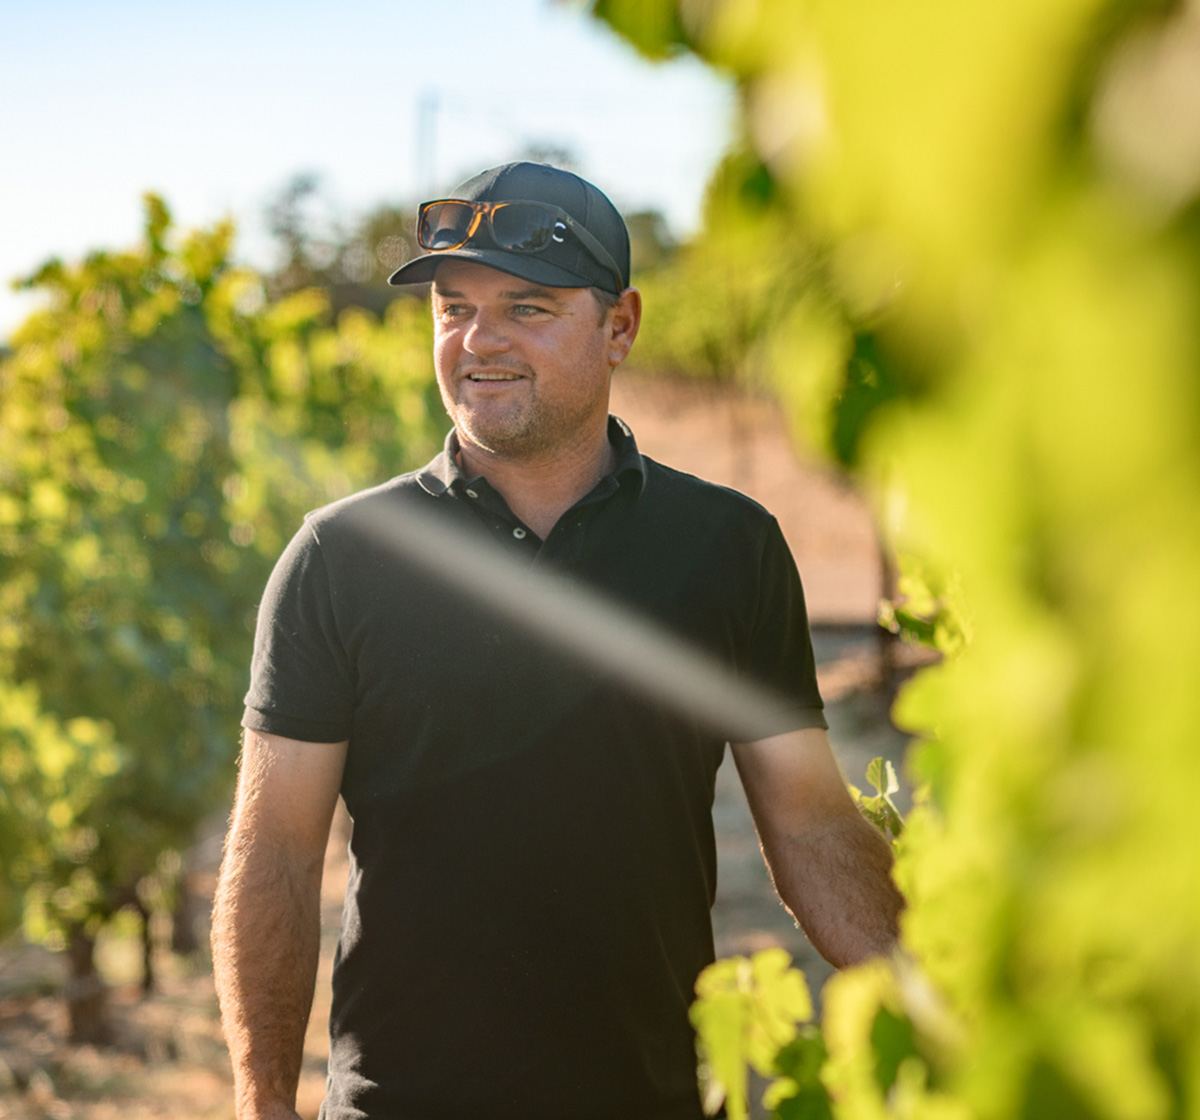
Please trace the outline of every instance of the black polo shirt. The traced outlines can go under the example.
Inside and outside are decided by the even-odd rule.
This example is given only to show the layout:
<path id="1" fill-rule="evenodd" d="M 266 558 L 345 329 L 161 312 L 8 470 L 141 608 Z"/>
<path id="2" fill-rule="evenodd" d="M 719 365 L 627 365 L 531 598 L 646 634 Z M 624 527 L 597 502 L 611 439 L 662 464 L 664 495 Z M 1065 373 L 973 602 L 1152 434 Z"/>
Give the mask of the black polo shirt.
<path id="1" fill-rule="evenodd" d="M 714 779 L 727 739 L 749 737 L 745 725 L 634 685 L 618 659 L 598 662 L 552 635 L 575 615 L 569 587 L 585 588 L 592 613 L 578 609 L 585 633 L 634 615 L 724 667 L 732 678 L 755 682 L 787 700 L 754 727 L 754 736 L 823 723 L 800 581 L 775 519 L 747 497 L 660 465 L 640 454 L 626 426 L 611 420 L 617 466 L 540 541 L 481 477 L 465 478 L 454 463 L 455 440 L 427 467 L 312 513 L 276 565 L 261 606 L 244 726 L 312 742 L 351 741 L 341 790 L 353 820 L 350 877 L 333 980 L 330 1076 L 323 1120 L 455 1120 L 470 1115 L 527 1120 L 698 1120 L 694 1041 L 687 1017 L 697 973 L 714 958 L 710 918 L 716 865 L 711 818 Z M 538 574 L 544 571 L 550 622 L 524 623 L 540 609 Z M 514 606 L 508 573 L 514 568 L 531 576 Z"/>

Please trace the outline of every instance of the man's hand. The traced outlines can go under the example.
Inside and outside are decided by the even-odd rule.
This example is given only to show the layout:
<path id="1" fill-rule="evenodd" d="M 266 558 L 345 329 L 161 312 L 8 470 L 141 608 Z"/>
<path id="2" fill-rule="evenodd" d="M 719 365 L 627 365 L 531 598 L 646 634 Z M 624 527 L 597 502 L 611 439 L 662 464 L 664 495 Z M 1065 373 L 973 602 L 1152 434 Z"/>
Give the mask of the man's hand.
<path id="1" fill-rule="evenodd" d="M 237 795 L 215 898 L 212 937 L 214 972 L 225 1034 L 233 1065 L 238 1120 L 300 1120 L 294 1109 L 306 1027 L 314 988 L 319 943 L 320 889 L 326 843 L 345 760 L 347 743 L 324 744 L 303 742 L 250 731 L 246 732 Z"/>
<path id="2" fill-rule="evenodd" d="M 734 744 L 733 751 L 776 891 L 820 953 L 839 968 L 890 952 L 896 944 L 902 899 L 891 878 L 892 857 L 890 846 L 883 836 L 861 816 L 851 798 L 822 729 L 802 729 L 750 743 Z"/>

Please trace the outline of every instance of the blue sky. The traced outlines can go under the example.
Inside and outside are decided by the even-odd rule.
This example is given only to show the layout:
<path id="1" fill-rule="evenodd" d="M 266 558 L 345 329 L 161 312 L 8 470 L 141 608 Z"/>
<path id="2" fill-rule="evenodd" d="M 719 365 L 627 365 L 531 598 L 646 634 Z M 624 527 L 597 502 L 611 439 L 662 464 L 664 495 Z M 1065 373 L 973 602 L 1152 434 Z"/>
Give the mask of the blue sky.
<path id="1" fill-rule="evenodd" d="M 201 5 L 144 0 L 0 0 L 0 151 L 4 169 L 0 181 L 0 338 L 6 335 L 32 304 L 8 291 L 8 282 L 53 254 L 74 259 L 90 248 L 128 244 L 138 236 L 141 192 L 150 188 L 164 194 L 182 225 L 193 226 L 229 213 L 239 222 L 241 255 L 259 264 L 269 263 L 261 211 L 293 173 L 317 171 L 335 213 L 347 219 L 381 201 L 406 201 L 445 189 L 464 175 L 511 157 L 529 143 L 555 144 L 575 153 L 579 168 L 626 208 L 659 207 L 679 234 L 695 228 L 706 178 L 731 134 L 733 95 L 728 83 L 692 59 L 651 65 L 576 6 L 539 0 L 429 2 L 366 0 L 318 3 L 313 0 L 213 0 Z M 435 98 L 433 144 L 419 152 L 418 103 Z"/>

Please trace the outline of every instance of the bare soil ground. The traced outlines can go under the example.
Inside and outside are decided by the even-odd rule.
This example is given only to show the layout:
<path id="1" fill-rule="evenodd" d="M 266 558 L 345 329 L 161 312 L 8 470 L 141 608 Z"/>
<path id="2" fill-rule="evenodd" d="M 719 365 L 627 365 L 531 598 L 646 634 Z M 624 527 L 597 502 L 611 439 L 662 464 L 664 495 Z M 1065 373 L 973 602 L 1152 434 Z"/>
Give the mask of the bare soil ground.
<path id="1" fill-rule="evenodd" d="M 880 754 L 899 762 L 905 741 L 888 720 L 886 696 L 876 688 L 877 648 L 870 626 L 879 592 L 879 559 L 870 517 L 864 504 L 842 481 L 795 460 L 777 411 L 767 402 L 713 389 L 643 382 L 630 375 L 618 384 L 614 410 L 630 422 L 644 451 L 662 460 L 744 490 L 776 512 L 795 551 L 808 593 L 822 690 L 827 702 L 832 740 L 846 774 L 860 785 L 867 761 Z M 118 1042 L 109 1049 L 68 1047 L 60 998 L 62 960 L 13 938 L 0 947 L 0 1120 L 232 1120 L 229 1061 L 221 1036 L 208 959 L 184 960 L 159 951 L 160 991 L 146 998 L 138 991 L 140 947 L 127 931 L 105 937 L 100 946 L 100 966 L 109 982 Z M 732 763 L 727 759 L 719 774 L 714 809 L 719 858 L 718 895 L 713 915 L 718 954 L 743 953 L 780 944 L 805 968 L 815 992 L 829 973 L 775 898 L 761 861 L 754 829 Z M 329 981 L 345 879 L 347 821 L 335 824 L 327 857 L 323 904 L 322 953 L 298 1102 L 301 1117 L 315 1118 L 323 1092 Z M 207 936 L 207 915 L 225 822 L 213 819 L 191 860 L 193 887 L 204 902 L 199 918 L 202 939 Z"/>

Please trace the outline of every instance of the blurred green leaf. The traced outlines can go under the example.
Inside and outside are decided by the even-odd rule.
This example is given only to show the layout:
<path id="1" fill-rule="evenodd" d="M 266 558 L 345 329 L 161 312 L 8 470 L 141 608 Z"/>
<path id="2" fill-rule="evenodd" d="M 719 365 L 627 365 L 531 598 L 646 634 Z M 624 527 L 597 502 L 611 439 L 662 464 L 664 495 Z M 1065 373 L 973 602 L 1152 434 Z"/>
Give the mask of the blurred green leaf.
<path id="1" fill-rule="evenodd" d="M 738 957 L 717 961 L 702 972 L 696 983 L 697 1000 L 690 1014 L 712 1078 L 723 1088 L 730 1120 L 747 1117 L 747 1064 L 766 1077 L 777 1073 L 776 1055 L 797 1037 L 797 1024 L 811 1019 L 813 1007 L 803 974 L 790 967 L 790 956 L 778 948 L 759 951 L 750 958 Z"/>
<path id="2" fill-rule="evenodd" d="M 674 56 L 687 46 L 687 41 L 677 5 L 671 0 L 593 0 L 592 7 L 593 14 L 611 25 L 645 56 L 651 59 L 660 60 Z"/>

